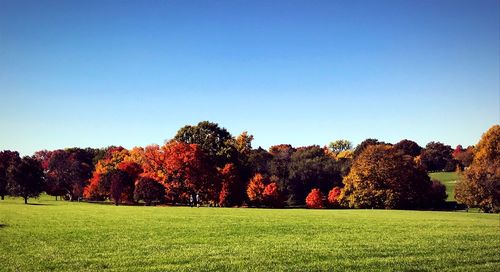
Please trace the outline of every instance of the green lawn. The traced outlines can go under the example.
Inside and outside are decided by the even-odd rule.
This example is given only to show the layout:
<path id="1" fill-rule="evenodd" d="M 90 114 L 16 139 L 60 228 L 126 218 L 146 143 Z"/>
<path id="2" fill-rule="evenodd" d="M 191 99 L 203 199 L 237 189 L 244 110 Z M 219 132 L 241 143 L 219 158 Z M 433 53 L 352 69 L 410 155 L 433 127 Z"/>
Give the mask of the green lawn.
<path id="1" fill-rule="evenodd" d="M 454 190 L 456 183 L 458 180 L 458 174 L 455 172 L 433 172 L 435 173 L 430 173 L 429 175 L 432 179 L 436 179 L 442 182 L 446 187 L 446 191 L 448 195 L 447 201 L 454 201 Z"/>
<path id="2" fill-rule="evenodd" d="M 302 271 L 387 270 L 401 271 L 500 271 L 500 238 L 499 215 L 459 212 L 396 211 L 384 210 L 336 210 L 213 208 L 119 206 L 82 203 L 69 203 L 45 198 L 41 200 L 30 200 L 34 205 L 24 205 L 20 199 L 8 199 L 0 202 L 0 271 L 45 271 L 49 270 L 70 271 Z"/>

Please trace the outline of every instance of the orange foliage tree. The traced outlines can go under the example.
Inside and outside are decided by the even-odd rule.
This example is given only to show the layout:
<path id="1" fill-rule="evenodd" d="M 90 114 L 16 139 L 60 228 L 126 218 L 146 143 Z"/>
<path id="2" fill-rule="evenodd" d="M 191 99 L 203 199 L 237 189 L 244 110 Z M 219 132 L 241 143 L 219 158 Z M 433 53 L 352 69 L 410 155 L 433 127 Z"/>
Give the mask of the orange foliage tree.
<path id="1" fill-rule="evenodd" d="M 477 207 L 487 212 L 496 212 L 500 211 L 500 125 L 495 125 L 488 130 L 482 137 L 475 149 L 473 159 L 471 164 L 463 173 L 463 175 L 460 179 L 455 188 L 455 197 L 459 203 L 463 203 L 470 207 Z"/>
<path id="2" fill-rule="evenodd" d="M 263 193 L 265 189 L 264 180 L 264 176 L 259 173 L 258 173 L 254 175 L 254 176 L 250 181 L 247 188 L 247 195 L 250 201 L 256 204 L 261 204 L 263 200 Z"/>
<path id="3" fill-rule="evenodd" d="M 226 206 L 230 206 L 235 204 L 235 198 L 234 194 L 237 189 L 236 187 L 240 185 L 239 182 L 239 176 L 236 169 L 235 165 L 231 163 L 232 164 L 226 164 L 225 167 L 219 170 L 219 174 L 221 181 L 221 189 L 219 195 L 219 205 L 223 207 Z"/>
<path id="4" fill-rule="evenodd" d="M 306 200 L 306 204 L 308 208 L 315 209 L 319 209 L 323 208 L 323 196 L 320 190 L 315 188 L 316 189 L 312 189 L 310 193 L 307 195 Z"/>
<path id="5" fill-rule="evenodd" d="M 263 199 L 266 205 L 268 205 L 272 207 L 279 207 L 281 206 L 280 199 L 280 194 L 277 183 L 273 182 L 266 186 L 262 194 L 263 195 Z"/>

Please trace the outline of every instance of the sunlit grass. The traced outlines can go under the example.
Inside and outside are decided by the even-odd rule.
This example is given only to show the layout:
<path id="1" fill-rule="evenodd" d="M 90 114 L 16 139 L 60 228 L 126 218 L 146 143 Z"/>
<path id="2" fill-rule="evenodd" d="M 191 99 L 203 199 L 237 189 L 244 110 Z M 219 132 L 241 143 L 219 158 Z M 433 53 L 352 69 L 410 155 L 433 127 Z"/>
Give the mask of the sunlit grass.
<path id="1" fill-rule="evenodd" d="M 24 205 L 20 199 L 0 201 L 0 270 L 11 271 L 45 271 L 49 270 L 102 271 L 328 271 L 363 270 L 424 271 L 498 271 L 500 267 L 500 240 L 499 215 L 458 212 L 396 211 L 382 210 L 336 210 L 213 208 L 120 206 L 55 201 L 49 198 L 30 200 L 34 205 Z"/>
<path id="2" fill-rule="evenodd" d="M 432 179 L 436 179 L 442 182 L 446 187 L 446 191 L 448 196 L 447 200 L 450 201 L 454 201 L 454 190 L 456 183 L 458 180 L 458 174 L 455 172 L 435 172 L 429 174 Z"/>

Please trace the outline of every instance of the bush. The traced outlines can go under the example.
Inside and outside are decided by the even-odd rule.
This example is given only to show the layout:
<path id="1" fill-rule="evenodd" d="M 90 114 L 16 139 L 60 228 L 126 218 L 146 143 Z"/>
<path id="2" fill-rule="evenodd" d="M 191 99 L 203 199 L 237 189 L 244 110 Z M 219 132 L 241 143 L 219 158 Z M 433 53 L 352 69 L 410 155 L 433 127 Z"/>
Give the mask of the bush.
<path id="1" fill-rule="evenodd" d="M 323 196 L 319 189 L 312 189 L 310 193 L 307 196 L 305 201 L 308 208 L 315 209 L 319 209 L 323 208 Z"/>
<path id="2" fill-rule="evenodd" d="M 335 187 L 331 189 L 328 195 L 328 204 L 332 207 L 338 207 L 339 205 L 339 199 L 338 199 L 341 192 L 341 188 L 339 187 Z"/>

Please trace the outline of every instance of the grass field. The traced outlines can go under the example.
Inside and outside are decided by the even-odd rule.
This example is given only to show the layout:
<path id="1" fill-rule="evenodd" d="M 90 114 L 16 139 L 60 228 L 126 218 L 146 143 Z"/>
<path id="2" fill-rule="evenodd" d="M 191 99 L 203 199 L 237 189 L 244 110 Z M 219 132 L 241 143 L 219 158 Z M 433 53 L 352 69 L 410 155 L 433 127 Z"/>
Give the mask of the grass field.
<path id="1" fill-rule="evenodd" d="M 242 271 L 343 271 L 348 270 L 439 271 L 500 271 L 500 236 L 499 215 L 474 213 L 372 210 L 336 210 L 213 208 L 116 206 L 84 203 L 71 203 L 44 198 L 40 200 L 30 200 L 34 205 L 24 205 L 20 199 L 8 199 L 0 202 L 0 271 L 45 271 L 49 270 L 66 271 Z"/>
<path id="2" fill-rule="evenodd" d="M 435 173 L 430 173 L 429 175 L 432 179 L 436 179 L 442 182 L 446 187 L 446 191 L 448 195 L 447 201 L 454 201 L 454 190 L 456 183 L 458 179 L 458 176 L 456 172 L 433 172 Z"/>

